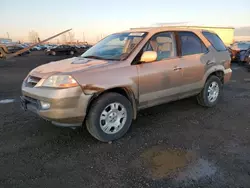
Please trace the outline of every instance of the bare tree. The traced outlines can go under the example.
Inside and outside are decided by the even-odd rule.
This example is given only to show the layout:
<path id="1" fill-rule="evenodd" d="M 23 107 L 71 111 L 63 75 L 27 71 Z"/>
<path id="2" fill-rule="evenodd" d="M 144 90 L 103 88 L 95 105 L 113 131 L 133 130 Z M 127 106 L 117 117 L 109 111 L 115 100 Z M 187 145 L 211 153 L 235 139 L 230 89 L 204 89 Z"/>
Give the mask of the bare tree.
<path id="1" fill-rule="evenodd" d="M 67 35 L 66 34 L 62 34 L 61 37 L 61 42 L 65 44 L 67 43 Z"/>
<path id="2" fill-rule="evenodd" d="M 39 38 L 39 34 L 35 31 L 34 32 L 33 30 L 29 32 L 29 40 L 31 43 L 35 43 L 38 42 Z"/>
<path id="3" fill-rule="evenodd" d="M 74 42 L 75 38 L 75 36 L 74 32 L 68 32 L 69 40 L 67 40 L 71 43 Z"/>

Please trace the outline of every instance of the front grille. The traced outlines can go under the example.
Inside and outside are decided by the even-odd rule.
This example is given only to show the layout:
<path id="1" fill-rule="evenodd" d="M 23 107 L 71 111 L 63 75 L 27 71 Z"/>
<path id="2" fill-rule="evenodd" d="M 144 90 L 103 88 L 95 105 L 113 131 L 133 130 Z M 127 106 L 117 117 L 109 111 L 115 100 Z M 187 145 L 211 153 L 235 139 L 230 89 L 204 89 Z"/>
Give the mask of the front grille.
<path id="1" fill-rule="evenodd" d="M 36 86 L 36 84 L 42 79 L 34 76 L 29 76 L 26 81 L 26 86 L 28 87 L 32 87 Z"/>
<path id="2" fill-rule="evenodd" d="M 23 96 L 23 100 L 24 99 L 26 104 L 29 104 L 33 106 L 37 109 L 40 109 L 40 102 L 36 99 L 26 96 Z"/>

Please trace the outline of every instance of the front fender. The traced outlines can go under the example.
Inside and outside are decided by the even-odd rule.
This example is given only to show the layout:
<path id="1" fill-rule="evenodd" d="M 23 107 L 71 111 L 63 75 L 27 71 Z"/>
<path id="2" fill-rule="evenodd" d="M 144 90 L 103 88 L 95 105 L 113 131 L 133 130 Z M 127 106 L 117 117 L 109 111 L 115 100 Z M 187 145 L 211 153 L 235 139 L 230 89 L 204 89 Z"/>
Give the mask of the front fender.
<path id="1" fill-rule="evenodd" d="M 129 86 L 125 87 L 126 86 L 121 87 L 107 88 L 100 87 L 92 85 L 85 85 L 87 86 L 83 87 L 83 92 L 87 95 L 92 95 L 92 97 L 90 101 L 88 106 L 99 96 L 106 92 L 116 92 L 120 93 L 119 91 L 121 90 L 125 92 L 127 97 L 131 103 L 133 108 L 133 119 L 136 119 L 137 115 L 138 100 L 135 96 L 135 94 L 131 88 Z"/>

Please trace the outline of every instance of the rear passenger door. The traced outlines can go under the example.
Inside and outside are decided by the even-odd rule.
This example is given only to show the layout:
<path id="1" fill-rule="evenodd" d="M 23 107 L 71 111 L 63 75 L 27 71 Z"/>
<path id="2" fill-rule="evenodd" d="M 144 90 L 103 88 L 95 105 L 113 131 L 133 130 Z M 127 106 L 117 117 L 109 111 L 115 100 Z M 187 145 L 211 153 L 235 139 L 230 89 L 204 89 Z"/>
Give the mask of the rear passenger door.
<path id="1" fill-rule="evenodd" d="M 202 83 L 204 73 L 205 71 L 205 65 L 206 57 L 208 50 L 204 43 L 201 40 L 196 34 L 192 32 L 185 31 L 183 32 L 178 32 L 178 36 L 180 49 L 181 60 L 182 76 L 182 81 L 183 79 L 182 85 L 180 89 L 180 98 L 184 98 L 195 94 L 199 92 L 203 86 L 203 81 Z"/>

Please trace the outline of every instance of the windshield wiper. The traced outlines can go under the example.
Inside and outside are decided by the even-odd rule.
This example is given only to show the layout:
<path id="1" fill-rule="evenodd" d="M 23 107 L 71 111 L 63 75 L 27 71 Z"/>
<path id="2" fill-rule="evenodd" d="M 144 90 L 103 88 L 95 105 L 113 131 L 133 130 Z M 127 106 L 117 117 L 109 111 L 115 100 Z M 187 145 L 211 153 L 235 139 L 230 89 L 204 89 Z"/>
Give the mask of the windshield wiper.
<path id="1" fill-rule="evenodd" d="M 97 56 L 83 56 L 85 57 L 81 56 L 81 58 L 91 58 L 101 60 L 107 60 L 116 61 L 121 59 L 114 59 L 108 58 L 104 58 Z"/>
<path id="2" fill-rule="evenodd" d="M 94 55 L 90 56 L 83 56 L 85 57 L 81 56 L 83 58 L 91 58 L 95 59 L 106 60 L 104 58 L 97 56 L 92 56 Z"/>

